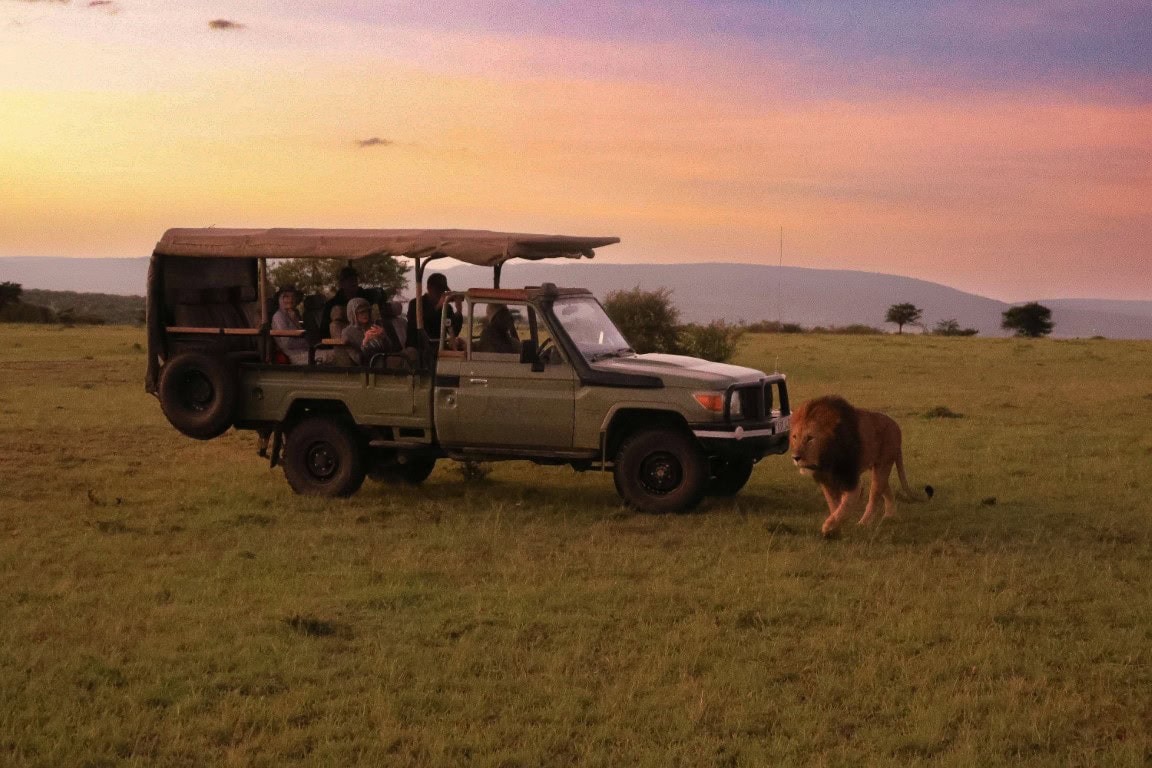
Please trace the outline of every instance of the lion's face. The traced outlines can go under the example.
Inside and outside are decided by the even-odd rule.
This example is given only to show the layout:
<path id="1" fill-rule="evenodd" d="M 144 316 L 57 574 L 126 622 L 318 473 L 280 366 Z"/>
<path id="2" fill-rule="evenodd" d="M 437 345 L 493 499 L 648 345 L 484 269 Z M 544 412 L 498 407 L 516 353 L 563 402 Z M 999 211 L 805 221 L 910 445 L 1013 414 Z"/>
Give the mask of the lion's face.
<path id="1" fill-rule="evenodd" d="M 790 453 L 793 461 L 803 474 L 810 475 L 820 469 L 823 457 L 834 439 L 839 421 L 838 415 L 830 409 L 811 409 L 808 402 L 793 412 L 790 435 Z"/>

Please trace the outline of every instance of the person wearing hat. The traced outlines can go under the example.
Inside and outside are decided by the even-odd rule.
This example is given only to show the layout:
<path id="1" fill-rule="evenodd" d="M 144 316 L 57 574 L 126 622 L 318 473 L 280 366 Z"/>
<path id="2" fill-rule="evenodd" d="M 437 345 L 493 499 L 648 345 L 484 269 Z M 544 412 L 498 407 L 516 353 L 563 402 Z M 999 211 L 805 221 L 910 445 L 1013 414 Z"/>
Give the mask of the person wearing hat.
<path id="1" fill-rule="evenodd" d="M 441 273 L 433 273 L 426 279 L 426 291 L 420 298 L 423 308 L 424 333 L 434 342 L 438 342 L 441 334 L 441 312 L 450 324 L 452 335 L 457 338 L 462 327 L 463 318 L 460 301 L 445 307 L 446 299 L 449 289 L 446 276 Z M 417 299 L 413 298 L 409 303 L 407 319 L 407 346 L 420 349 L 419 336 L 417 326 Z"/>
<path id="2" fill-rule="evenodd" d="M 288 285 L 280 288 L 277 294 L 278 309 L 272 317 L 271 330 L 303 330 L 302 320 L 296 308 L 301 295 L 294 285 Z M 278 348 L 293 365 L 307 365 L 309 361 L 309 341 L 303 337 L 277 337 L 273 337 Z"/>

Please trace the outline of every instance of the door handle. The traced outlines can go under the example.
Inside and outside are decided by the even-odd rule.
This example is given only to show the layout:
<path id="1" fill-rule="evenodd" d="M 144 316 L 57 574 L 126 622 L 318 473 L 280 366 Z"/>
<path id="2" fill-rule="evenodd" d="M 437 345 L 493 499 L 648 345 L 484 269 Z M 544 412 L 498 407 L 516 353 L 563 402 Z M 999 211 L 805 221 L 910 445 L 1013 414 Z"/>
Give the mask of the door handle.
<path id="1" fill-rule="evenodd" d="M 479 378 L 471 378 L 468 380 L 470 384 L 481 386 L 485 386 L 489 383 L 487 379 Z"/>

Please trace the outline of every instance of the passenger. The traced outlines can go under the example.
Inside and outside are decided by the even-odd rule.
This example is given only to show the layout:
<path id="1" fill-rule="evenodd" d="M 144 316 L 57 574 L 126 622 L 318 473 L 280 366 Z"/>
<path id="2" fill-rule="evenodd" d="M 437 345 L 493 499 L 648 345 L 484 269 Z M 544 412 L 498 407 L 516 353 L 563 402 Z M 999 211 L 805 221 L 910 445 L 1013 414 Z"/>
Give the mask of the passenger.
<path id="1" fill-rule="evenodd" d="M 341 337 L 345 344 L 343 351 L 347 353 L 353 364 L 360 362 L 369 362 L 374 355 L 398 353 L 403 351 L 402 345 L 391 324 L 384 321 L 372 322 L 371 306 L 366 299 L 357 298 L 351 300 L 348 305 L 348 315 L 356 321 L 343 330 Z"/>
<path id="2" fill-rule="evenodd" d="M 271 330 L 298 330 L 303 331 L 303 325 L 299 314 L 296 308 L 301 296 L 294 285 L 281 287 L 277 294 L 278 309 L 272 319 Z M 273 337 L 278 348 L 288 359 L 293 365 L 307 365 L 309 361 L 309 343 L 305 337 L 278 337 Z"/>
<path id="3" fill-rule="evenodd" d="M 344 350 L 354 364 L 360 362 L 363 343 L 368 330 L 372 327 L 372 319 L 371 306 L 366 299 L 357 297 L 350 300 L 347 305 L 347 316 L 350 322 L 342 331 L 341 338 L 345 345 Z"/>
<path id="4" fill-rule="evenodd" d="M 521 350 L 521 343 L 516 330 L 514 317 L 508 307 L 503 304 L 489 304 L 490 316 L 476 346 L 476 351 L 512 354 L 519 354 Z"/>
<path id="5" fill-rule="evenodd" d="M 400 301 L 388 301 L 381 304 L 382 324 L 391 325 L 397 340 L 403 347 L 407 337 L 407 322 L 402 313 L 402 306 Z"/>
<path id="6" fill-rule="evenodd" d="M 338 277 L 337 290 L 334 296 L 325 303 L 320 320 L 320 328 L 329 328 L 332 321 L 332 308 L 337 307 L 344 308 L 353 298 L 361 298 L 373 302 L 372 292 L 359 286 L 357 269 L 348 265 L 340 270 Z M 351 324 L 354 320 L 349 316 L 346 320 Z"/>
<path id="7" fill-rule="evenodd" d="M 459 336 L 462 325 L 461 301 L 457 300 L 454 308 L 451 304 L 445 307 L 446 300 L 449 289 L 446 276 L 441 273 L 433 273 L 426 280 L 426 291 L 421 297 L 423 312 L 424 333 L 435 343 L 439 342 L 441 331 L 441 311 L 449 323 L 453 339 L 449 346 L 458 349 L 464 348 Z M 413 298 L 409 303 L 407 322 L 406 346 L 419 349 L 421 345 L 417 325 L 417 299 Z"/>
<path id="8" fill-rule="evenodd" d="M 344 330 L 349 324 L 346 318 L 345 312 L 346 306 L 336 306 L 331 308 L 331 321 L 328 328 L 329 338 L 336 339 L 340 339 Z"/>

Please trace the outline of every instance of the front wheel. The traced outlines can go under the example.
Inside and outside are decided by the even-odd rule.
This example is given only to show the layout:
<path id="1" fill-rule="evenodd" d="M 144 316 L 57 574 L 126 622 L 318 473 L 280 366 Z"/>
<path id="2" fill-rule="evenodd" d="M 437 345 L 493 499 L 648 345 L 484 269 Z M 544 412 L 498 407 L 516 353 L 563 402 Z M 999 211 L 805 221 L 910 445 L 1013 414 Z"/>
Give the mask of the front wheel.
<path id="1" fill-rule="evenodd" d="M 628 438 L 621 447 L 615 460 L 614 477 L 617 490 L 626 503 L 643 512 L 658 514 L 688 511 L 696 506 L 703 496 L 709 477 L 708 463 L 694 439 L 677 429 L 652 429 L 639 432 Z"/>
<path id="2" fill-rule="evenodd" d="M 736 495 L 745 485 L 752 474 L 754 463 L 751 459 L 742 458 L 734 459 L 714 459 L 712 466 L 712 476 L 709 481 L 706 492 L 709 496 L 728 497 Z"/>
<path id="3" fill-rule="evenodd" d="M 329 417 L 314 416 L 301 421 L 287 436 L 284 464 L 285 476 L 295 492 L 304 495 L 335 497 L 352 495 L 361 487 L 365 476 L 362 454 L 357 439 L 350 429 Z"/>

